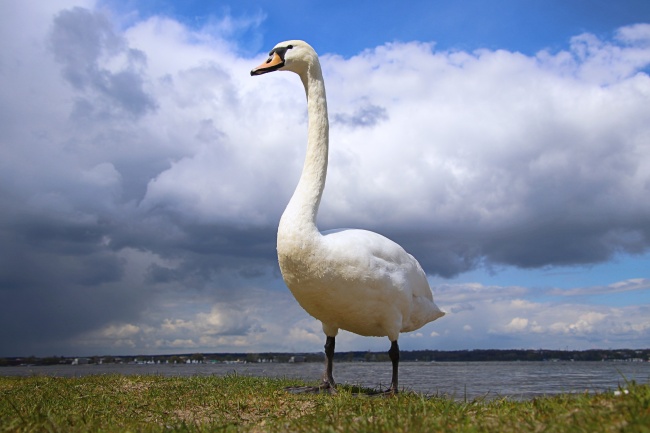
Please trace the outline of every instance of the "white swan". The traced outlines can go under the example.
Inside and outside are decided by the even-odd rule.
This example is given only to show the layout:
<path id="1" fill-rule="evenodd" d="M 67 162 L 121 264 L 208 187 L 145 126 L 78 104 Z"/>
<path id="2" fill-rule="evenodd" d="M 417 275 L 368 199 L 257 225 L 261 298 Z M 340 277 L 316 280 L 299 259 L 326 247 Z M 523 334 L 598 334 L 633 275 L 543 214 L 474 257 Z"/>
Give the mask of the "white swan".
<path id="1" fill-rule="evenodd" d="M 272 49 L 266 62 L 251 70 L 251 75 L 259 75 L 277 70 L 294 72 L 300 76 L 306 92 L 308 111 L 308 144 L 303 170 L 297 187 L 279 223 L 277 246 L 279 263 L 285 283 L 301 306 L 311 315 L 321 321 L 325 335 L 326 368 L 322 383 L 318 388 L 336 392 L 332 372 L 335 338 L 340 328 L 364 336 L 387 336 L 391 342 L 389 353 L 393 368 L 391 385 L 387 392 L 394 393 L 398 392 L 399 333 L 413 331 L 444 315 L 434 302 L 431 290 L 423 270 L 417 260 L 396 243 L 376 233 L 364 230 L 342 229 L 319 232 L 315 221 L 325 184 L 328 161 L 329 130 L 325 88 L 318 56 L 310 45 L 302 41 L 287 41 L 277 45 Z"/>

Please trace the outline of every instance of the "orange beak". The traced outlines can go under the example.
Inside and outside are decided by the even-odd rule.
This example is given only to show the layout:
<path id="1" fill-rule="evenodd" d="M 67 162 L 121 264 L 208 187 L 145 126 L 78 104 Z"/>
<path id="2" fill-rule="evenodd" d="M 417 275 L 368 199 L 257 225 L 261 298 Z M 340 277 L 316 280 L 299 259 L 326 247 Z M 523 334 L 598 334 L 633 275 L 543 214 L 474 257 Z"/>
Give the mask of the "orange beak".
<path id="1" fill-rule="evenodd" d="M 284 65 L 284 60 L 274 51 L 271 56 L 263 63 L 255 68 L 251 70 L 251 76 L 259 75 L 277 70 Z"/>

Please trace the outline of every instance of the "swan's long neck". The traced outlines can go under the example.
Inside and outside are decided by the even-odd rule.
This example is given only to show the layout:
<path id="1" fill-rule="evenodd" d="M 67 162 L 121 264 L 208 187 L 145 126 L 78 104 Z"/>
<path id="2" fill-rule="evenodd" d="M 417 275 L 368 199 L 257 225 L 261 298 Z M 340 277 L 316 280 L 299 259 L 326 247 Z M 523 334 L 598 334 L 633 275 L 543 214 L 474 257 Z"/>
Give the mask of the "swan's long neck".
<path id="1" fill-rule="evenodd" d="M 307 98 L 308 122 L 308 142 L 305 160 L 301 176 L 296 189 L 280 221 L 279 234 L 293 232 L 310 232 L 317 235 L 316 218 L 326 179 L 328 159 L 329 129 L 325 88 L 320 65 L 316 56 L 306 70 L 299 74 L 304 85 Z"/>

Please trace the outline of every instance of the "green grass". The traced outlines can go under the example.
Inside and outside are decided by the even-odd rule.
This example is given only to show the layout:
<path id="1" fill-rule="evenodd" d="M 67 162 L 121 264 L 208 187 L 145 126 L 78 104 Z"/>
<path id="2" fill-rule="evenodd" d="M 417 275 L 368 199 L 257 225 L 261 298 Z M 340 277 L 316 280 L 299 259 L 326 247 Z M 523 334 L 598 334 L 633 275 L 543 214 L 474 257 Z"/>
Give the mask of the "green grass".
<path id="1" fill-rule="evenodd" d="M 183 377 L 105 375 L 76 378 L 58 378 L 38 376 L 26 378 L 0 377 L 0 432 L 157 432 L 161 431 L 220 432 L 311 431 L 330 432 L 587 432 L 650 432 L 650 385 L 627 384 L 628 393 L 617 396 L 613 393 L 562 395 L 525 401 L 513 401 L 506 399 L 460 402 L 444 398 L 429 398 L 413 393 L 403 393 L 395 397 L 374 397 L 354 395 L 350 387 L 342 387 L 337 395 L 295 395 L 284 392 L 283 387 L 298 384 L 293 380 L 255 378 L 239 376 Z"/>

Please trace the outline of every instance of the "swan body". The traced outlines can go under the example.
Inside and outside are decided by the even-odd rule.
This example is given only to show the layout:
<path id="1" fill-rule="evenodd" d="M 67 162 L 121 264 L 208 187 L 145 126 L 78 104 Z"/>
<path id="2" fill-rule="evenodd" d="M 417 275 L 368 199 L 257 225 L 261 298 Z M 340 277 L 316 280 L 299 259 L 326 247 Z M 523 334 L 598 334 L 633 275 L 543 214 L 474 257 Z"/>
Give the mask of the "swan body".
<path id="1" fill-rule="evenodd" d="M 397 340 L 399 333 L 413 331 L 441 316 L 440 310 L 436 307 L 424 272 L 417 261 L 400 246 L 387 238 L 373 232 L 362 230 L 345 229 L 324 232 L 309 245 L 302 242 L 294 242 L 290 236 L 278 236 L 278 252 L 280 265 L 285 282 L 300 305 L 311 315 L 322 322 L 326 336 L 336 336 L 339 328 L 364 336 L 386 336 L 392 341 Z"/>
<path id="2" fill-rule="evenodd" d="M 397 366 L 399 358 L 398 338 L 400 332 L 413 331 L 444 315 L 434 302 L 431 290 L 423 270 L 417 260 L 396 243 L 385 237 L 371 231 L 354 229 L 339 229 L 320 232 L 316 224 L 316 218 L 325 184 L 328 161 L 329 129 L 324 81 L 317 53 L 306 42 L 294 40 L 280 43 L 273 48 L 267 61 L 251 71 L 251 76 L 279 70 L 293 71 L 299 75 L 305 88 L 308 112 L 308 143 L 304 166 L 298 185 L 280 220 L 277 239 L 278 260 L 284 281 L 300 305 L 311 315 L 320 321 L 327 338 L 325 348 L 328 362 L 321 387 L 333 390 L 332 365 L 335 338 L 340 328 L 364 336 L 387 336 L 391 342 L 390 356 L 393 361 L 393 377 L 390 393 L 397 393 Z"/>

